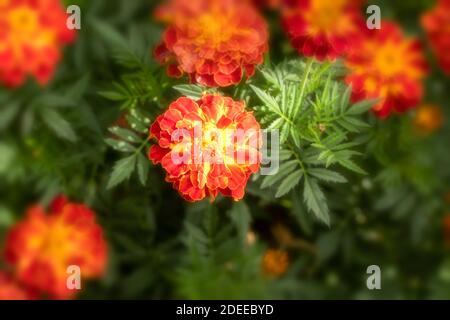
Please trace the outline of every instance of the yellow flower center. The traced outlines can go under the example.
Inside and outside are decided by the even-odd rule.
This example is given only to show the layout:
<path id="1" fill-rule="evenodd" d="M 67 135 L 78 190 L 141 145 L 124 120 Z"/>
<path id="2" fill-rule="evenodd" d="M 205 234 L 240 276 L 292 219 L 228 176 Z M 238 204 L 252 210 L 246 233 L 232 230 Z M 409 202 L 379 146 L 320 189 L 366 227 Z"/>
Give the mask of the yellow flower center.
<path id="1" fill-rule="evenodd" d="M 406 59 L 402 47 L 397 44 L 391 42 L 387 44 L 378 48 L 375 52 L 374 62 L 377 70 L 386 77 L 391 77 L 405 72 L 409 68 L 405 63 Z"/>
<path id="2" fill-rule="evenodd" d="M 36 30 L 39 26 L 39 20 L 37 15 L 35 11 L 27 7 L 19 7 L 9 12 L 9 24 L 15 36 L 24 38 Z"/>
<path id="3" fill-rule="evenodd" d="M 196 23 L 199 33 L 197 40 L 200 44 L 208 44 L 215 47 L 229 40 L 233 33 L 234 27 L 230 26 L 231 19 L 227 17 L 226 13 L 216 13 L 213 11 L 204 14 L 199 17 Z"/>
<path id="4" fill-rule="evenodd" d="M 70 240 L 71 230 L 62 220 L 61 218 L 56 218 L 56 220 L 51 220 L 42 232 L 34 235 L 30 240 L 31 247 L 38 251 L 42 258 L 46 258 L 59 263 L 66 263 L 66 259 L 71 249 L 72 245 Z"/>
<path id="5" fill-rule="evenodd" d="M 313 35 L 316 35 L 320 33 L 330 34 L 331 33 L 345 33 L 351 26 L 351 22 L 349 18 L 345 13 L 345 7 L 347 4 L 347 0 L 311 0 L 311 7 L 306 11 L 304 11 L 305 18 L 308 23 L 309 32 Z"/>

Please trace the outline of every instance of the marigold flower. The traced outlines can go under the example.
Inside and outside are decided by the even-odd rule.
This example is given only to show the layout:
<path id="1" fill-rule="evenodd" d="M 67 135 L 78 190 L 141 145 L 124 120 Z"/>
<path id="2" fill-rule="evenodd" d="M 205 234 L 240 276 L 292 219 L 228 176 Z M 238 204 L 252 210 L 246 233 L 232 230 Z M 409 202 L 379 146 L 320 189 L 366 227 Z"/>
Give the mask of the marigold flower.
<path id="1" fill-rule="evenodd" d="M 273 249 L 268 249 L 265 253 L 262 262 L 262 269 L 264 274 L 269 277 L 279 277 L 284 274 L 287 270 L 289 265 L 289 259 L 288 255 L 285 251 Z"/>
<path id="2" fill-rule="evenodd" d="M 0 300 L 33 300 L 37 298 L 37 295 L 32 291 L 25 288 L 20 284 L 10 275 L 4 272 L 0 271 Z"/>
<path id="3" fill-rule="evenodd" d="M 284 7 L 282 15 L 282 21 L 285 29 L 290 39 L 292 46 L 297 50 L 299 54 L 310 57 L 314 57 L 318 60 L 333 60 L 340 56 L 344 55 L 348 50 L 350 45 L 360 33 L 360 30 L 363 26 L 361 11 L 361 1 L 357 0 L 284 0 Z"/>
<path id="4" fill-rule="evenodd" d="M 238 200 L 243 198 L 247 181 L 251 174 L 257 172 L 259 168 L 261 157 L 259 150 L 261 143 L 261 135 L 260 126 L 251 112 L 245 112 L 245 102 L 233 101 L 231 98 L 208 94 L 196 102 L 186 97 L 182 97 L 171 104 L 166 112 L 157 118 L 150 129 L 151 137 L 158 139 L 158 144 L 152 146 L 149 152 L 149 158 L 155 164 L 160 163 L 167 173 L 166 181 L 172 183 L 174 188 L 188 201 L 198 201 L 208 196 L 213 200 L 220 193 Z"/>
<path id="5" fill-rule="evenodd" d="M 381 30 L 370 30 L 366 36 L 359 39 L 355 43 L 345 63 L 350 71 L 345 81 L 353 87 L 353 100 L 357 101 L 369 98 L 380 98 L 381 100 L 372 108 L 381 119 L 387 117 L 393 112 L 404 112 L 416 106 L 422 98 L 423 94 L 422 80 L 427 72 L 427 66 L 419 40 L 406 38 L 398 25 L 391 22 L 383 21 Z"/>
<path id="6" fill-rule="evenodd" d="M 429 104 L 424 104 L 417 109 L 414 119 L 414 124 L 415 128 L 420 132 L 418 133 L 426 134 L 430 134 L 438 130 L 443 126 L 444 122 L 444 115 L 441 107 Z"/>
<path id="7" fill-rule="evenodd" d="M 84 279 L 99 277 L 104 273 L 107 259 L 107 251 L 102 229 L 96 222 L 94 213 L 83 204 L 69 203 L 65 197 L 58 197 L 52 203 L 50 213 L 46 214 L 43 208 L 39 205 L 32 207 L 28 210 L 26 218 L 11 229 L 7 236 L 5 251 L 5 260 L 15 268 L 15 274 L 20 281 L 30 287 L 58 298 L 64 299 L 73 296 L 74 292 L 67 287 L 68 274 L 67 270 L 69 266 L 78 266 Z"/>
<path id="8" fill-rule="evenodd" d="M 62 46 L 73 41 L 75 36 L 74 31 L 67 28 L 66 24 L 67 16 L 59 0 L 0 0 L 0 82 L 9 87 L 18 87 L 24 83 L 28 75 L 33 75 L 41 85 L 47 84 L 51 78 L 60 59 Z"/>
<path id="9" fill-rule="evenodd" d="M 446 74 L 450 74 L 450 54 L 449 56 L 450 48 L 450 0 L 439 0 L 434 8 L 424 14 L 421 19 L 422 25 L 426 32 L 428 37 L 428 39 L 441 67 Z"/>
<path id="10" fill-rule="evenodd" d="M 237 0 L 173 0 L 168 4 L 158 9 L 157 18 L 170 23 L 163 36 L 163 42 L 155 49 L 155 55 L 161 64 L 168 64 L 168 75 L 176 77 L 180 77 L 184 73 L 188 74 L 192 82 L 211 87 L 225 87 L 239 83 L 246 74 L 247 79 L 254 75 L 255 67 L 263 62 L 263 57 L 268 47 L 268 35 L 266 23 L 249 1 Z"/>

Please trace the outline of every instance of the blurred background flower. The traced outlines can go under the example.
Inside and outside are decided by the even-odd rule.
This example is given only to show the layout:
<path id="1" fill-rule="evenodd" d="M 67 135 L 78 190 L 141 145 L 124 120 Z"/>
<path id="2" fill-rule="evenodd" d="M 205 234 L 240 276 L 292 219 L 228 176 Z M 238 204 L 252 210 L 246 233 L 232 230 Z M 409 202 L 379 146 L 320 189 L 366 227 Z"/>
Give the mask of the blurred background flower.
<path id="1" fill-rule="evenodd" d="M 283 23 L 292 45 L 298 52 L 299 54 L 310 57 L 314 57 L 319 60 L 329 59 L 333 60 L 347 53 L 351 45 L 360 34 L 364 26 L 361 10 L 361 6 L 362 2 L 358 0 L 339 0 L 335 1 L 317 0 L 285 0 L 283 3 Z"/>
<path id="2" fill-rule="evenodd" d="M 27 1 L 5 0 L 0 3 L 0 80 L 5 86 L 15 87 L 23 85 L 28 76 L 33 76 L 42 85 L 47 84 L 51 79 L 61 56 L 62 45 L 73 42 L 76 33 L 66 27 L 67 16 L 60 0 L 42 1 L 25 0 Z"/>
<path id="3" fill-rule="evenodd" d="M 107 259 L 106 245 L 101 227 L 96 224 L 94 213 L 83 204 L 70 203 L 65 197 L 61 196 L 54 199 L 48 215 L 41 206 L 31 207 L 28 211 L 25 219 L 14 226 L 10 229 L 6 238 L 5 249 L 5 261 L 14 268 L 15 275 L 21 282 L 38 291 L 60 299 L 74 296 L 76 291 L 68 287 L 69 267 L 74 266 L 79 267 L 83 279 L 99 278 L 105 271 Z"/>
<path id="4" fill-rule="evenodd" d="M 346 61 L 346 65 L 350 71 L 346 78 L 346 82 L 353 86 L 353 99 L 357 101 L 368 98 L 378 98 L 382 99 L 373 108 L 377 115 L 382 118 L 389 116 L 392 112 L 404 112 L 416 106 L 421 100 L 423 96 L 423 80 L 427 71 L 427 66 L 421 46 L 417 39 L 406 38 L 399 26 L 393 22 L 383 21 L 381 30 L 375 29 L 367 32 L 367 35 L 356 41 Z"/>
<path id="5" fill-rule="evenodd" d="M 422 24 L 427 34 L 428 39 L 442 69 L 446 74 L 450 74 L 450 58 L 448 54 L 450 47 L 450 0 L 439 0 L 433 9 L 423 14 L 421 18 Z"/>
<path id="6" fill-rule="evenodd" d="M 168 21 L 169 25 L 164 33 L 162 44 L 156 48 L 155 54 L 160 63 L 169 63 L 168 72 L 171 76 L 180 76 L 184 73 L 188 74 L 193 82 L 212 87 L 224 87 L 239 83 L 244 78 L 251 78 L 255 72 L 255 67 L 263 62 L 263 56 L 267 50 L 268 33 L 266 23 L 255 8 L 248 1 L 232 0 L 197 0 L 191 1 L 171 0 L 157 11 L 156 17 L 163 21 Z"/>

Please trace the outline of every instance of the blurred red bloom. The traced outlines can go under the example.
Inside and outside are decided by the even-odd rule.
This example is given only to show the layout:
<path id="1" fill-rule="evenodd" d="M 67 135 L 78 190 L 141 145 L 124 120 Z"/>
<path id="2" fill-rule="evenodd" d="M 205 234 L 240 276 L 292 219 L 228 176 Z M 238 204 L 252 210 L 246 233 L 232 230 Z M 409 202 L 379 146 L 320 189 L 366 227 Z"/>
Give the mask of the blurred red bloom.
<path id="1" fill-rule="evenodd" d="M 211 87 L 225 87 L 239 83 L 245 75 L 249 78 L 253 76 L 255 70 L 255 66 L 262 63 L 264 54 L 267 50 L 268 35 L 267 26 L 263 18 L 249 1 L 237 0 L 173 0 L 159 8 L 156 15 L 158 19 L 169 23 L 169 25 L 164 34 L 162 43 L 155 49 L 155 55 L 161 64 L 168 64 L 168 74 L 177 78 L 186 72 L 189 76 L 192 82 Z"/>
<path id="2" fill-rule="evenodd" d="M 299 54 L 310 57 L 314 57 L 319 60 L 333 60 L 346 53 L 350 45 L 359 34 L 361 28 L 364 28 L 361 12 L 361 0 L 284 0 L 284 6 L 282 16 L 283 24 L 293 46 L 297 50 Z"/>
<path id="3" fill-rule="evenodd" d="M 60 59 L 60 54 L 63 44 L 72 42 L 75 36 L 75 32 L 67 28 L 66 23 L 67 16 L 59 0 L 0 0 L 0 82 L 9 87 L 18 87 L 24 83 L 28 75 L 33 75 L 41 85 L 47 84 L 53 75 L 56 66 Z"/>
<path id="4" fill-rule="evenodd" d="M 380 98 L 381 100 L 372 108 L 381 119 L 387 117 L 393 112 L 404 112 L 417 106 L 423 95 L 423 86 L 422 81 L 426 74 L 428 69 L 421 46 L 418 40 L 405 37 L 400 27 L 392 22 L 383 21 L 381 30 L 368 30 L 367 35 L 356 41 L 346 61 L 346 66 L 351 70 L 345 81 L 353 86 L 353 100 L 358 101 L 369 98 Z"/>
<path id="5" fill-rule="evenodd" d="M 68 267 L 74 265 L 78 266 L 84 279 L 99 277 L 104 273 L 107 259 L 107 251 L 102 229 L 96 222 L 94 213 L 89 208 L 82 204 L 70 203 L 63 197 L 58 197 L 52 203 L 50 213 L 46 213 L 42 207 L 37 205 L 28 210 L 26 218 L 11 229 L 7 236 L 5 251 L 5 260 L 14 267 L 17 278 L 23 283 L 30 287 L 60 299 L 73 297 L 74 291 L 67 288 Z"/>
<path id="6" fill-rule="evenodd" d="M 149 157 L 155 164 L 160 163 L 167 173 L 166 181 L 173 183 L 174 188 L 188 201 L 198 201 L 208 196 L 213 200 L 219 193 L 237 200 L 243 198 L 247 181 L 251 174 L 258 171 L 261 158 L 259 151 L 261 144 L 261 134 L 260 127 L 252 113 L 246 112 L 244 102 L 234 101 L 230 98 L 217 95 L 205 95 L 202 99 L 196 102 L 188 98 L 183 97 L 172 103 L 164 114 L 158 117 L 151 127 L 151 137 L 158 139 L 158 144 L 152 146 L 149 152 Z"/>
<path id="7" fill-rule="evenodd" d="M 434 8 L 423 15 L 421 21 L 424 28 L 427 34 L 429 41 L 441 67 L 446 74 L 450 74 L 450 0 L 439 0 L 437 4 Z"/>
<path id="8" fill-rule="evenodd" d="M 0 271 L 0 300 L 32 300 L 37 298 L 37 295 L 32 291 L 25 288 L 20 284 L 10 275 L 4 272 Z"/>

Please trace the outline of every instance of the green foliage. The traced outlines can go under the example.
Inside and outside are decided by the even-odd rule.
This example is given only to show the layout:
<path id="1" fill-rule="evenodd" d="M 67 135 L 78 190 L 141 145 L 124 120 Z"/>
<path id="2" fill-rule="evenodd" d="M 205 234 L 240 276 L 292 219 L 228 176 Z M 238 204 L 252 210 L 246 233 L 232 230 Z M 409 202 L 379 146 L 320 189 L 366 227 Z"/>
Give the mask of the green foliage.
<path id="1" fill-rule="evenodd" d="M 253 108 L 267 129 L 280 131 L 281 151 L 279 155 L 280 165 L 278 172 L 263 178 L 261 188 L 276 187 L 275 197 L 279 198 L 294 190 L 303 181 L 303 194 L 305 203 L 315 216 L 328 225 L 330 222 L 329 211 L 325 195 L 318 183 L 347 183 L 346 179 L 338 172 L 339 166 L 364 175 L 365 171 L 351 159 L 360 153 L 351 149 L 362 143 L 356 135 L 369 127 L 359 116 L 368 111 L 375 101 L 366 101 L 351 105 L 350 100 L 351 88 L 334 79 L 337 71 L 329 64 L 316 64 L 310 60 L 305 63 L 301 61 L 292 61 L 273 68 L 264 68 L 261 72 L 263 76 L 262 84 L 258 87 L 253 84 L 252 88 L 260 102 L 254 103 Z"/>

